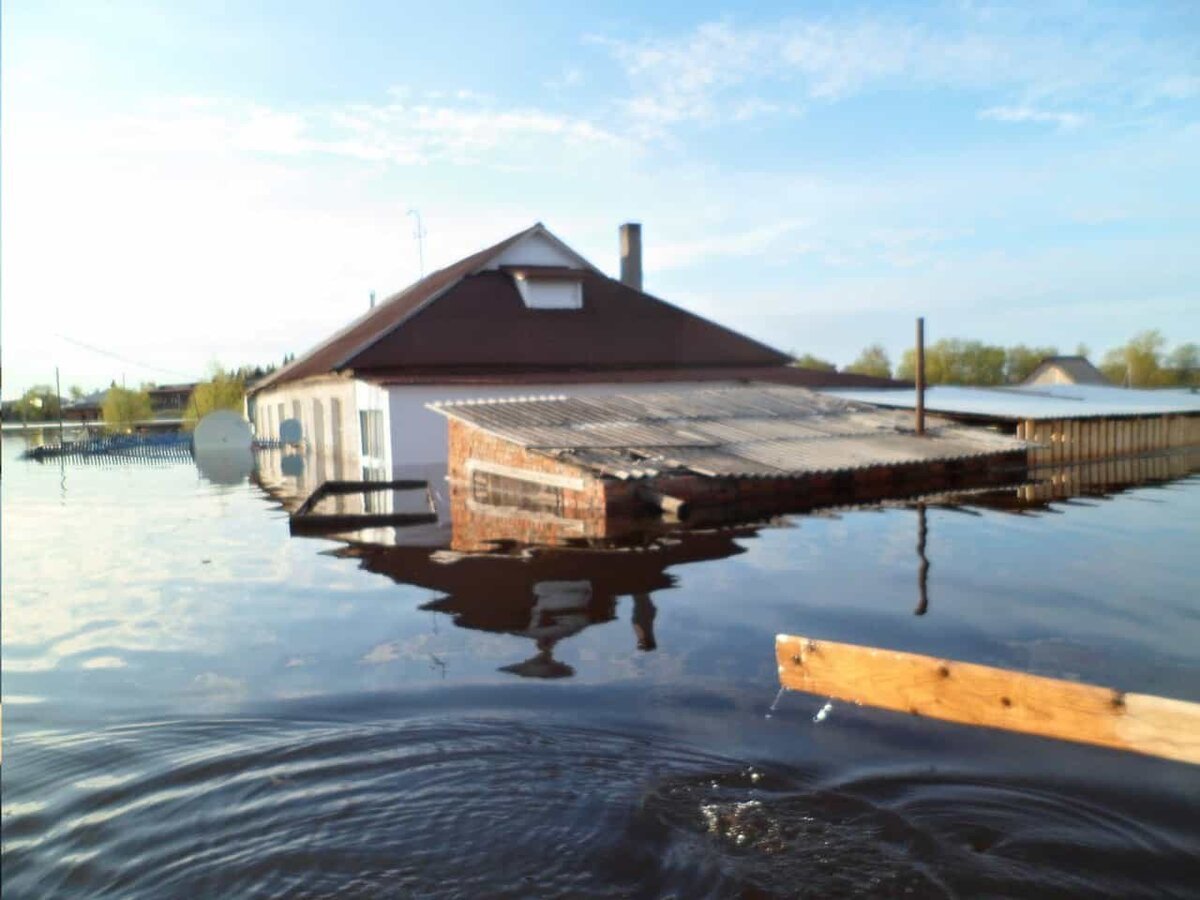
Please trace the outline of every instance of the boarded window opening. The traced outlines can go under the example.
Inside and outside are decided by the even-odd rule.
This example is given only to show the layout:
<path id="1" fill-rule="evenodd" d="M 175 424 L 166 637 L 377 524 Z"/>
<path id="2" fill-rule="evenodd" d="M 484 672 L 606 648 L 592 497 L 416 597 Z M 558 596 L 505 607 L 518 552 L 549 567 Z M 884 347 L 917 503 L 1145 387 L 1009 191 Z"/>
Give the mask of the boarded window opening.
<path id="1" fill-rule="evenodd" d="M 471 479 L 471 496 L 474 501 L 485 505 L 507 507 L 536 512 L 547 512 L 559 515 L 563 513 L 563 488 L 478 470 L 474 470 Z"/>

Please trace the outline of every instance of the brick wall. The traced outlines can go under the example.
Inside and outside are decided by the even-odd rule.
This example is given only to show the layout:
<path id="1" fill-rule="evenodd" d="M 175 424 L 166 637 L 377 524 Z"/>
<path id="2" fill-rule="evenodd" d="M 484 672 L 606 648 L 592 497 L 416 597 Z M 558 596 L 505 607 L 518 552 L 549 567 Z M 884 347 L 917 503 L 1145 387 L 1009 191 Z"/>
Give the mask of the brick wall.
<path id="1" fill-rule="evenodd" d="M 633 484 L 595 476 L 578 466 L 528 451 L 512 442 L 451 418 L 449 425 L 449 456 L 448 473 L 451 486 L 452 547 L 463 552 L 480 549 L 499 541 L 552 545 L 609 537 L 614 513 L 634 507 Z M 471 461 L 528 473 L 560 477 L 582 482 L 582 489 L 558 488 L 562 503 L 557 509 L 541 511 L 501 506 L 487 507 L 473 499 Z"/>

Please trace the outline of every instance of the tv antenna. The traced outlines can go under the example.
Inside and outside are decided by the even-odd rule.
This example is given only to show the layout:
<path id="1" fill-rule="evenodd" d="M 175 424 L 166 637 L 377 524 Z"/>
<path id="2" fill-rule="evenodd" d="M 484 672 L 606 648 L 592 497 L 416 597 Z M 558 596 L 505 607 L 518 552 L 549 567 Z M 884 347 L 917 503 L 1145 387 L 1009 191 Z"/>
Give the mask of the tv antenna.
<path id="1" fill-rule="evenodd" d="M 413 235 L 416 240 L 418 245 L 419 267 L 419 277 L 423 278 L 424 274 L 423 251 L 423 240 L 427 233 L 423 229 L 421 217 L 419 210 L 412 208 L 407 211 L 407 215 L 414 217 L 415 223 Z"/>

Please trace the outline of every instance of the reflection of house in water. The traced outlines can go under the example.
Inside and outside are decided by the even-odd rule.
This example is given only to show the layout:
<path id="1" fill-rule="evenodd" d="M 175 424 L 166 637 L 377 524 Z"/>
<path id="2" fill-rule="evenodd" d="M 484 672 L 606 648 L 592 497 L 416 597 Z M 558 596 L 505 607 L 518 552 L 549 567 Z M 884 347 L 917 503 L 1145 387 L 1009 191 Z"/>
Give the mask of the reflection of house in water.
<path id="1" fill-rule="evenodd" d="M 517 556 L 496 554 L 462 556 L 448 561 L 438 554 L 413 547 L 352 544 L 339 551 L 339 555 L 359 559 L 364 569 L 388 576 L 397 582 L 433 590 L 445 595 L 421 608 L 450 615 L 458 627 L 525 637 L 534 643 L 535 653 L 529 659 L 502 668 L 525 677 L 555 678 L 572 675 L 572 668 L 553 658 L 555 645 L 588 627 L 628 616 L 633 644 L 641 650 L 655 650 L 653 593 L 676 585 L 668 568 L 704 560 L 724 558 L 743 552 L 735 539 L 754 535 L 752 528 L 732 530 L 685 532 L 638 547 L 591 549 L 541 549 Z"/>
<path id="2" fill-rule="evenodd" d="M 1047 508 L 1053 504 L 1079 497 L 1101 497 L 1114 495 L 1136 487 L 1167 483 L 1187 478 L 1200 471 L 1200 448 L 1170 453 L 1123 458 L 1038 469 L 1033 479 L 1013 488 L 975 493 L 963 501 L 972 505 L 1013 512 L 1029 512 Z"/>
<path id="3" fill-rule="evenodd" d="M 605 534 L 579 530 L 578 520 L 535 509 L 464 502 L 455 509 L 453 549 L 445 550 L 449 534 L 428 532 L 423 547 L 407 529 L 373 529 L 339 536 L 347 542 L 335 554 L 359 560 L 363 569 L 442 595 L 421 608 L 451 616 L 458 627 L 530 639 L 533 654 L 501 669 L 524 677 L 557 678 L 573 675 L 572 667 L 554 658 L 555 647 L 590 626 L 621 620 L 629 621 L 633 645 L 645 651 L 656 648 L 654 594 L 676 585 L 671 567 L 728 557 L 744 551 L 737 540 L 753 537 L 764 524 L 716 527 L 667 523 L 661 519 L 605 520 Z M 1048 479 L 994 489 L 940 492 L 901 502 L 915 506 L 913 569 L 916 581 L 913 610 L 920 616 L 931 610 L 927 584 L 932 560 L 936 564 L 937 534 L 928 534 L 926 505 L 988 508 L 1016 512 L 1035 511 L 1072 496 L 1115 493 L 1127 487 L 1184 478 L 1200 469 L 1200 454 L 1193 453 L 1074 466 L 1052 471 Z"/>

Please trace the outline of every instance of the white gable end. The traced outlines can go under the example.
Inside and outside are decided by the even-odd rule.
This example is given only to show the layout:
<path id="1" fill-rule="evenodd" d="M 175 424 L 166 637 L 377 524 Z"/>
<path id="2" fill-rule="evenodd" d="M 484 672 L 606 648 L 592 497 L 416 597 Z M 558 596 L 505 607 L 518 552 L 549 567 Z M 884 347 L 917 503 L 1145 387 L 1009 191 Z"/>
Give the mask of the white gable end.
<path id="1" fill-rule="evenodd" d="M 486 269 L 497 269 L 503 266 L 549 266 L 585 269 L 580 258 L 572 254 L 556 241 L 542 232 L 531 234 L 509 247 L 487 264 Z"/>

